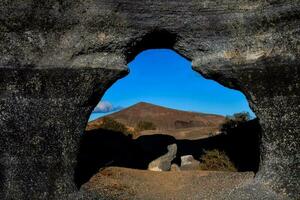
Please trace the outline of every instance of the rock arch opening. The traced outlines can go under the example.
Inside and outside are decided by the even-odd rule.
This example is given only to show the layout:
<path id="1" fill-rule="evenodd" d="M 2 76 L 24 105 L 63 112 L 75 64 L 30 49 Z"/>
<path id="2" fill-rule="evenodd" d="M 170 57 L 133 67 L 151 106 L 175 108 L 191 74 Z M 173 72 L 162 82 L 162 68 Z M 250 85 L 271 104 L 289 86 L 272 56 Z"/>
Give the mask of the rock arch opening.
<path id="1" fill-rule="evenodd" d="M 299 199 L 300 193 L 299 171 L 300 95 L 300 87 L 299 83 L 300 71 L 299 21 L 300 5 L 298 0 L 238 1 L 193 1 L 122 1 L 108 0 L 86 1 L 79 0 L 71 1 L 27 1 L 12 0 L 0 2 L 0 129 L 0 199 L 92 199 L 81 198 L 73 179 L 80 136 L 84 131 L 89 114 L 112 83 L 127 73 L 127 67 L 122 67 L 132 60 L 141 50 L 160 47 L 173 49 L 192 61 L 194 69 L 207 77 L 219 82 L 228 87 L 237 89 L 245 94 L 251 107 L 259 119 L 262 129 L 260 168 L 254 180 L 243 184 L 239 188 L 216 199 Z M 204 187 L 196 186 L 190 187 L 199 190 Z M 211 199 L 202 195 L 199 199 Z M 179 126 L 187 126 L 181 122 Z"/>
<path id="2" fill-rule="evenodd" d="M 190 61 L 189 61 L 170 49 L 145 50 L 137 56 L 129 65 L 130 71 L 129 75 L 111 86 L 91 115 L 90 119 L 85 132 L 82 136 L 75 177 L 76 185 L 80 187 L 101 170 L 112 166 L 147 170 L 152 161 L 168 153 L 168 146 L 176 144 L 176 155 L 171 160 L 167 170 L 171 170 L 171 164 L 179 170 L 211 170 L 244 172 L 249 171 L 257 172 L 259 163 L 259 146 L 261 131 L 258 121 L 249 107 L 245 96 L 240 92 L 226 88 L 215 82 L 206 79 L 192 70 Z M 158 46 L 151 40 L 141 41 L 140 48 Z M 191 162 L 191 165 L 184 166 L 182 162 Z M 174 42 L 175 38 L 170 37 L 170 44 Z M 244 113 L 239 112 L 250 112 L 250 117 Z M 132 55 L 137 54 L 132 51 Z"/>

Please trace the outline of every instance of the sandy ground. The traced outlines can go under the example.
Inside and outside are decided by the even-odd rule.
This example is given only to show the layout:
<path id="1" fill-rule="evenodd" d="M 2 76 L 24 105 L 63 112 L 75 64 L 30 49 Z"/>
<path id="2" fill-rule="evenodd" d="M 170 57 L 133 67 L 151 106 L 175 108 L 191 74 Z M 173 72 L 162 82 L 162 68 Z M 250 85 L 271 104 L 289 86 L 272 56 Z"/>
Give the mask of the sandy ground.
<path id="1" fill-rule="evenodd" d="M 208 127 L 198 127 L 186 128 L 167 130 L 149 130 L 140 132 L 137 136 L 150 135 L 161 134 L 173 136 L 175 138 L 179 140 L 185 139 L 190 140 L 195 140 L 207 138 L 211 136 L 220 134 L 220 132 L 219 128 L 206 126 Z"/>
<path id="2" fill-rule="evenodd" d="M 254 174 L 250 172 L 241 173 L 239 172 L 222 172 L 196 171 L 166 172 L 153 172 L 149 171 L 115 167 L 110 167 L 101 171 L 92 178 L 89 182 L 82 186 L 83 191 L 97 193 L 102 199 L 119 200 L 182 200 L 223 199 L 231 193 L 234 189 L 250 182 L 253 178 Z"/>

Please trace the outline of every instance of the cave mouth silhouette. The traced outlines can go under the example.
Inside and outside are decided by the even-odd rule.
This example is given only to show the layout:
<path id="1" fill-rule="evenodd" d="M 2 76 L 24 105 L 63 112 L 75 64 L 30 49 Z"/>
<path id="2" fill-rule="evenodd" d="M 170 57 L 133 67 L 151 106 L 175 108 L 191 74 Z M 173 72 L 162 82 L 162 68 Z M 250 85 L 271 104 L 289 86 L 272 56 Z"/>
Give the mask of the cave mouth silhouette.
<path id="1" fill-rule="evenodd" d="M 141 136 L 135 139 L 121 132 L 109 130 L 101 129 L 87 131 L 81 136 L 80 147 L 77 160 L 78 162 L 75 171 L 75 182 L 78 188 L 87 181 L 100 170 L 106 167 L 112 166 L 123 167 L 138 169 L 147 169 L 149 163 L 163 154 L 167 153 L 167 146 L 176 143 L 178 148 L 177 155 L 173 162 L 180 166 L 180 157 L 184 155 L 191 155 L 198 160 L 205 151 L 216 149 L 226 153 L 239 172 L 249 171 L 258 172 L 260 153 L 259 149 L 261 133 L 261 128 L 258 119 L 253 119 L 239 124 L 238 126 L 232 127 L 224 133 L 203 139 L 193 140 L 179 140 L 172 136 L 159 134 Z M 114 90 L 119 92 L 123 80 L 121 80 L 108 89 L 106 94 Z M 145 44 L 152 45 L 150 41 L 144 41 Z M 106 99 L 105 95 L 102 99 Z M 137 53 L 133 52 L 134 56 Z M 201 79 L 201 76 L 196 77 Z M 243 99 L 246 103 L 246 98 Z M 138 66 L 141 68 L 145 66 Z M 182 57 L 180 59 L 186 59 Z"/>

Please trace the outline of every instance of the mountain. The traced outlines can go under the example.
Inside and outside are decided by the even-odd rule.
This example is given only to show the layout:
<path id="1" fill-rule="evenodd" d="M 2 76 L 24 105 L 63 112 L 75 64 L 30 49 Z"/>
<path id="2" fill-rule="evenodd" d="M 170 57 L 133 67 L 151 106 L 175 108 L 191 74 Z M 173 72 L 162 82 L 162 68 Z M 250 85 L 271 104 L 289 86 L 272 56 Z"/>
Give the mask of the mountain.
<path id="1" fill-rule="evenodd" d="M 137 124 L 141 121 L 150 122 L 156 126 L 156 130 L 152 130 L 142 131 L 139 135 L 160 134 L 166 134 L 171 135 L 179 139 L 198 139 L 206 136 L 212 134 L 216 134 L 219 130 L 223 122 L 224 124 L 225 117 L 220 115 L 199 113 L 195 112 L 183 111 L 164 107 L 144 102 L 141 102 L 120 111 L 114 113 L 107 116 L 127 126 L 132 128 L 137 127 Z M 89 122 L 88 129 L 97 129 L 97 124 L 101 124 L 102 118 Z"/>

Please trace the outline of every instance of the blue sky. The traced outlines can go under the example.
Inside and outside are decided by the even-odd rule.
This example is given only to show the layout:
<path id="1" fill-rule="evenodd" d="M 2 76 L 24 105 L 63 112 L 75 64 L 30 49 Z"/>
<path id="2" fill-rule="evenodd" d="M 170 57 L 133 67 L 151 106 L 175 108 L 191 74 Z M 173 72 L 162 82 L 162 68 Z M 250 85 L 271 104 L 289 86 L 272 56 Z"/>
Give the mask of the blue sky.
<path id="1" fill-rule="evenodd" d="M 134 104 L 142 101 L 177 109 L 197 112 L 210 113 L 225 115 L 231 115 L 237 112 L 245 111 L 249 112 L 251 116 L 255 116 L 249 107 L 245 97 L 241 92 L 226 88 L 214 81 L 208 80 L 203 77 L 198 73 L 193 71 L 191 67 L 191 62 L 182 57 L 172 50 L 160 49 L 162 50 L 148 50 L 141 53 L 129 64 L 130 72 L 126 77 L 117 81 L 112 87 L 108 89 L 101 101 L 97 109 L 91 116 L 90 121 L 96 118 L 120 109 L 121 107 L 125 108 Z"/>

